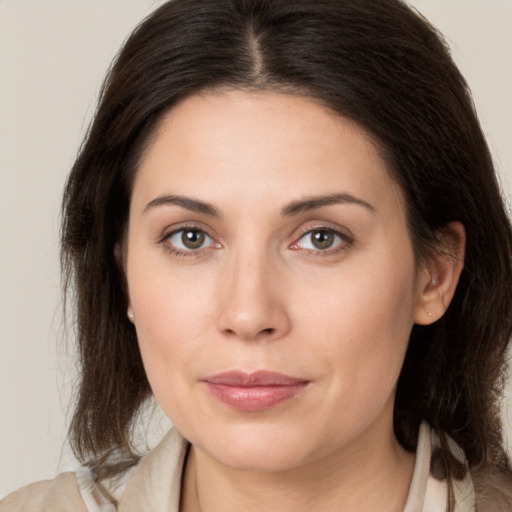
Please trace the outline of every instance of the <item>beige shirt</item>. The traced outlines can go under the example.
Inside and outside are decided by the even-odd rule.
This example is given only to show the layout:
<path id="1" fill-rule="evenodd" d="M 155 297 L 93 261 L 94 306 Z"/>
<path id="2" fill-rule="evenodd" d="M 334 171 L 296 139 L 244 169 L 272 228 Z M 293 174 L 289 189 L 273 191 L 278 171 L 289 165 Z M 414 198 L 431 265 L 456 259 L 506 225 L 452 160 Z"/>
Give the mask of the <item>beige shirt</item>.
<path id="1" fill-rule="evenodd" d="M 105 486 L 118 503 L 117 507 L 104 497 L 93 481 L 87 469 L 83 468 L 75 472 L 62 473 L 53 480 L 32 484 L 13 493 L 0 502 L 0 512 L 116 512 L 179 512 L 181 480 L 188 443 L 174 427 L 164 438 L 159 445 L 141 459 L 137 466 L 128 472 L 114 484 L 107 481 Z M 431 451 L 440 443 L 437 436 L 427 424 L 423 423 L 420 428 L 414 471 L 406 504 L 403 512 L 445 512 L 447 495 L 447 487 L 445 481 L 439 481 L 430 474 Z M 455 512 L 475 512 L 475 496 L 469 472 L 463 481 L 455 481 Z M 453 442 L 451 448 L 456 457 L 462 457 L 462 450 Z"/>

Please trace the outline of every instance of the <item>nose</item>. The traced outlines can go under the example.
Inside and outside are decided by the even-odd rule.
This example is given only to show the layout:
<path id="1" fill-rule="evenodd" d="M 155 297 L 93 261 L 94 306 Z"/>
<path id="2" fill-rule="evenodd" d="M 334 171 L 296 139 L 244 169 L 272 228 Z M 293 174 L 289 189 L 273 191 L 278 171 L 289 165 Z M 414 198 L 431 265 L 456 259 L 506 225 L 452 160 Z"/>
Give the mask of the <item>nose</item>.
<path id="1" fill-rule="evenodd" d="M 271 265 L 264 256 L 259 256 L 253 253 L 238 257 L 228 265 L 220 283 L 220 293 L 218 323 L 218 329 L 226 336 L 248 341 L 253 340 L 276 340 L 283 337 L 289 332 L 291 324 L 286 304 L 286 297 L 282 274 L 279 270 L 278 264 Z"/>

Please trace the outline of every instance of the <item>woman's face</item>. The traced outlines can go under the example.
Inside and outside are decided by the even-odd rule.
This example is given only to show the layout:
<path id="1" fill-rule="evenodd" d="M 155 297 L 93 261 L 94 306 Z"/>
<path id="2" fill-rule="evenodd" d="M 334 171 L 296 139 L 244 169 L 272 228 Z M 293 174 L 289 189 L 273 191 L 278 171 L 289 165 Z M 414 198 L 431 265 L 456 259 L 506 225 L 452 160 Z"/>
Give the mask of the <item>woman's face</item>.
<path id="1" fill-rule="evenodd" d="M 126 268 L 130 302 L 145 368 L 156 399 L 174 424 L 201 453 L 229 467 L 267 471 L 294 468 L 323 457 L 371 449 L 373 440 L 391 436 L 395 387 L 419 304 L 418 280 L 402 196 L 369 137 L 355 124 L 334 114 L 309 99 L 285 95 L 228 91 L 191 96 L 166 116 L 143 159 L 134 184 L 128 229 Z"/>

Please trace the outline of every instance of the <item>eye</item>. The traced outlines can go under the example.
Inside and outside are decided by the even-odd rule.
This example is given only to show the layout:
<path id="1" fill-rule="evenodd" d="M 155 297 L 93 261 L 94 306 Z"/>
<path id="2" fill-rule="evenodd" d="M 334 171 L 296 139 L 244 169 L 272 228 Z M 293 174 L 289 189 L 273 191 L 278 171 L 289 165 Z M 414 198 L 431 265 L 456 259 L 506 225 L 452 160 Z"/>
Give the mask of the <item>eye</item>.
<path id="1" fill-rule="evenodd" d="M 301 249 L 319 251 L 324 251 L 335 250 L 344 246 L 350 243 L 350 240 L 345 236 L 335 230 L 324 228 L 312 229 L 306 233 L 296 242 L 292 244 L 291 249 Z"/>
<path id="2" fill-rule="evenodd" d="M 212 238 L 206 234 L 203 230 L 195 228 L 185 228 L 175 231 L 166 237 L 166 243 L 171 246 L 171 249 L 178 252 L 183 252 L 196 251 L 211 246 L 214 242 Z"/>

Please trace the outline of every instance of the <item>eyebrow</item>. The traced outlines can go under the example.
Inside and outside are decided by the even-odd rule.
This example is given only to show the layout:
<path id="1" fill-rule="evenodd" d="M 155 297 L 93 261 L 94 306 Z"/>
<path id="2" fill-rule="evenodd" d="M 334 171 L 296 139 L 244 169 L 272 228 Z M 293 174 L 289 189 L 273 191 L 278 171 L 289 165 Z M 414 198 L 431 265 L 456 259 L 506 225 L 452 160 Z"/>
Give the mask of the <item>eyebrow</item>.
<path id="1" fill-rule="evenodd" d="M 341 193 L 337 194 L 333 194 L 306 198 L 302 200 L 294 201 L 290 203 L 282 209 L 282 216 L 292 216 L 303 212 L 320 208 L 326 206 L 338 204 L 353 204 L 361 206 L 373 213 L 375 213 L 375 208 L 369 203 L 359 198 L 347 193 Z"/>
<path id="2" fill-rule="evenodd" d="M 164 195 L 156 198 L 149 202 L 144 209 L 144 213 L 155 207 L 163 205 L 176 205 L 194 212 L 216 217 L 220 216 L 219 210 L 211 204 L 183 196 L 175 195 Z"/>
<path id="3" fill-rule="evenodd" d="M 302 200 L 294 201 L 285 206 L 281 211 L 282 216 L 291 216 L 308 211 L 331 205 L 340 204 L 355 204 L 363 207 L 374 213 L 375 209 L 371 204 L 350 194 L 342 193 L 311 197 Z M 164 195 L 156 198 L 149 202 L 144 209 L 144 213 L 153 208 L 163 205 L 176 205 L 194 212 L 216 217 L 220 217 L 220 212 L 216 207 L 208 203 L 187 197 L 176 195 Z"/>

